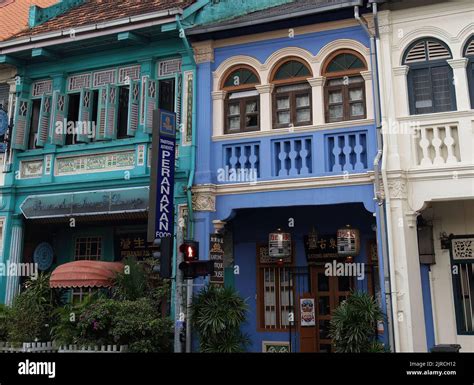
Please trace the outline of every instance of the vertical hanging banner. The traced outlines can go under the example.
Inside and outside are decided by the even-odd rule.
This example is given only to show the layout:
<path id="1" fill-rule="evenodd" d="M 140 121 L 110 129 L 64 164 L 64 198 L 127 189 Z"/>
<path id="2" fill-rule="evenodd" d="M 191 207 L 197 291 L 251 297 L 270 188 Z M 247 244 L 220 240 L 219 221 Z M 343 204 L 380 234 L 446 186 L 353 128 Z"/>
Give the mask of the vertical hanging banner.
<path id="1" fill-rule="evenodd" d="M 224 239 L 222 234 L 214 233 L 210 235 L 209 260 L 214 261 L 214 273 L 210 277 L 210 283 L 216 285 L 224 285 Z"/>
<path id="2" fill-rule="evenodd" d="M 153 118 L 153 123 L 152 146 L 150 191 L 147 240 L 152 243 L 156 238 L 162 238 L 174 235 L 174 179 L 175 163 L 176 141 L 176 115 L 177 114 L 159 109 L 154 111 Z"/>

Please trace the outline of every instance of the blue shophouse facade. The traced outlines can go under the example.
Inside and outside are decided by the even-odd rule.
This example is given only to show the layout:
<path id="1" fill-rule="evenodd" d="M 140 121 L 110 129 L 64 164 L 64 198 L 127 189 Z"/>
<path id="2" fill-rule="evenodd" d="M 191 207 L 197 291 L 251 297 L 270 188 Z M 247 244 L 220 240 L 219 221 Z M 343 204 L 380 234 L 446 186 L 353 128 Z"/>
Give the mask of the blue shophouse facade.
<path id="1" fill-rule="evenodd" d="M 131 9 L 124 4 L 117 4 L 128 17 L 114 19 L 100 8 L 108 4 L 100 4 L 90 12 L 91 2 L 65 1 L 46 9 L 32 8 L 30 30 L 1 44 L 0 61 L 17 67 L 14 122 L 5 169 L 5 183 L 1 188 L 0 216 L 3 224 L 1 263 L 33 263 L 39 246 L 50 254 L 41 268 L 47 272 L 66 262 L 81 260 L 119 261 L 129 255 L 143 257 L 148 255 L 146 240 L 150 175 L 152 121 L 153 109 L 160 108 L 176 112 L 179 125 L 177 159 L 175 177 L 175 223 L 179 223 L 179 215 L 186 217 L 187 205 L 191 198 L 185 187 L 189 184 L 192 153 L 195 76 L 195 67 L 192 53 L 177 31 L 162 31 L 162 25 L 174 22 L 190 2 L 154 11 L 144 2 Z M 11 303 L 23 278 L 3 275 L 0 279 L 0 302 Z M 70 294 L 83 298 L 79 288 Z M 90 13 L 89 20 L 78 17 Z"/>
<path id="2" fill-rule="evenodd" d="M 384 309 L 385 293 L 379 282 L 383 279 L 383 266 L 377 240 L 379 234 L 378 207 L 374 198 L 374 180 L 373 163 L 377 153 L 372 77 L 374 68 L 371 62 L 369 37 L 353 16 L 354 8 L 348 2 L 339 10 L 309 8 L 303 10 L 298 2 L 248 14 L 243 17 L 189 29 L 186 34 L 193 42 L 197 67 L 197 158 L 193 191 L 195 238 L 200 241 L 202 255 L 209 255 L 209 235 L 216 232 L 223 232 L 225 241 L 224 272 L 225 285 L 235 287 L 248 303 L 249 311 L 243 331 L 251 337 L 250 351 L 333 351 L 328 332 L 331 311 L 353 290 L 362 290 L 374 295 Z M 317 234 L 321 255 L 330 252 L 337 230 L 348 225 L 360 231 L 360 251 L 352 260 L 364 268 L 363 277 L 329 277 L 323 269 L 327 260 L 309 260 L 305 248 L 308 236 Z M 268 257 L 268 238 L 277 229 L 290 233 L 292 246 L 291 257 L 280 262 Z M 315 315 L 314 325 L 302 326 L 300 302 L 304 298 L 314 299 Z M 296 11 L 300 17 L 291 18 Z"/>

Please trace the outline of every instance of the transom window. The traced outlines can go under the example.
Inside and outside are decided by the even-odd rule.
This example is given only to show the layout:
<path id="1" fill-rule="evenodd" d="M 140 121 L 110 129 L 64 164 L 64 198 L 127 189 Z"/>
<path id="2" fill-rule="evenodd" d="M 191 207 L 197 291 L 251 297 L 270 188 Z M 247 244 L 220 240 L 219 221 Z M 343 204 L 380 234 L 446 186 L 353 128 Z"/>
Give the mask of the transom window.
<path id="1" fill-rule="evenodd" d="M 290 58 L 279 64 L 273 72 L 271 79 L 275 86 L 273 93 L 273 124 L 275 128 L 309 125 L 312 123 L 311 98 L 311 87 L 307 79 L 312 76 L 311 71 L 307 64 L 301 60 L 296 58 Z"/>
<path id="2" fill-rule="evenodd" d="M 436 39 L 430 38 L 416 41 L 409 46 L 404 56 L 403 64 L 410 66 L 407 79 L 410 104 L 410 110 L 411 114 L 421 114 L 456 110 L 455 92 L 452 69 L 446 60 L 452 58 L 449 48 L 442 42 Z"/>
<path id="3" fill-rule="evenodd" d="M 102 237 L 80 237 L 75 239 L 75 255 L 74 253 L 75 260 L 100 260 L 102 256 Z"/>
<path id="4" fill-rule="evenodd" d="M 325 89 L 325 106 L 326 122 L 333 122 L 349 120 L 366 119 L 365 90 L 365 82 L 360 72 L 367 69 L 364 59 L 356 52 L 349 50 L 342 50 L 331 55 L 328 59 L 324 67 L 323 74 L 326 78 Z"/>
<path id="5" fill-rule="evenodd" d="M 474 108 L 474 35 L 468 41 L 465 46 L 464 55 L 468 60 L 467 69 L 467 73 L 469 89 L 471 105 L 471 108 Z"/>
<path id="6" fill-rule="evenodd" d="M 247 66 L 241 66 L 231 70 L 229 74 L 225 77 L 223 84 L 222 89 L 227 91 L 225 102 L 225 134 L 242 132 L 255 131 L 259 130 L 260 126 L 259 107 L 259 94 L 255 87 L 259 82 L 258 76 L 253 69 Z"/>

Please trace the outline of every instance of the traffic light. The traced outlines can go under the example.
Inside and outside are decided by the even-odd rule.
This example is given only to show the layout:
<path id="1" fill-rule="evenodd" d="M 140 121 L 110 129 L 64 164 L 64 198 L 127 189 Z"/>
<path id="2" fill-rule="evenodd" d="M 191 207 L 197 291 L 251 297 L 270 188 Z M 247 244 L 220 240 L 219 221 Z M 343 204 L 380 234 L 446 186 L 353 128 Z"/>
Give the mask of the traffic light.
<path id="1" fill-rule="evenodd" d="M 171 278 L 171 264 L 173 253 L 173 237 L 169 236 L 162 238 L 158 238 L 154 240 L 152 248 L 152 254 L 153 258 L 159 260 L 158 272 L 162 278 Z"/>
<path id="2" fill-rule="evenodd" d="M 182 245 L 181 243 L 179 250 L 183 255 L 183 260 L 186 262 L 196 261 L 199 260 L 199 243 L 195 241 L 187 240 L 186 239 Z"/>
<path id="3" fill-rule="evenodd" d="M 183 262 L 178 265 L 179 269 L 183 271 L 184 279 L 193 279 L 199 276 L 203 276 L 208 275 L 213 273 L 214 265 L 214 261 L 199 261 L 199 242 L 189 240 L 185 240 L 183 244 L 180 245 L 179 250 L 182 254 L 183 258 Z"/>

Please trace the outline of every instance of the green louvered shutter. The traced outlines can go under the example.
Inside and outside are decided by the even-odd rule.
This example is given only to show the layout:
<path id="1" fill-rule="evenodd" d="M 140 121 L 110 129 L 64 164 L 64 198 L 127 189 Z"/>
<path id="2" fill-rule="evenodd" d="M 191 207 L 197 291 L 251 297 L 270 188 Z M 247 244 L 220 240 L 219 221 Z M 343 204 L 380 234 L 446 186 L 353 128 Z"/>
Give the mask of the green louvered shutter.
<path id="1" fill-rule="evenodd" d="M 157 81 L 146 77 L 145 88 L 145 106 L 144 113 L 145 111 L 144 122 L 144 131 L 147 133 L 152 133 L 153 112 L 157 107 L 157 99 L 158 101 L 157 92 Z"/>
<path id="2" fill-rule="evenodd" d="M 99 89 L 98 101 L 98 105 L 96 135 L 96 140 L 103 140 L 105 137 L 106 112 L 107 100 L 107 89 L 108 88 L 104 87 Z"/>
<path id="3" fill-rule="evenodd" d="M 13 149 L 22 150 L 26 150 L 28 143 L 28 138 L 30 125 L 31 109 L 31 101 L 27 99 L 18 98 L 16 104 L 15 112 L 14 129 L 13 129 L 11 145 Z"/>
<path id="4" fill-rule="evenodd" d="M 45 145 L 48 138 L 49 130 L 51 119 L 52 97 L 44 94 L 43 93 L 41 101 L 40 112 L 38 126 L 38 130 L 37 134 L 36 145 L 41 147 Z"/>
<path id="5" fill-rule="evenodd" d="M 55 91 L 53 95 L 53 105 L 52 112 L 53 116 L 52 123 L 52 127 L 50 127 L 51 136 L 51 140 L 53 144 L 60 145 L 64 145 L 66 137 L 66 133 L 67 127 L 64 126 L 64 122 L 66 122 L 67 100 L 67 96 L 65 94 Z"/>
<path id="6" fill-rule="evenodd" d="M 107 85 L 107 101 L 106 108 L 105 131 L 105 139 L 116 139 L 117 135 L 117 120 L 118 116 L 119 96 L 119 90 L 117 86 Z"/>
<path id="7" fill-rule="evenodd" d="M 128 109 L 127 136 L 134 136 L 136 131 L 138 127 L 139 117 L 139 111 L 140 89 L 140 83 L 137 81 L 131 81 L 130 84 L 129 100 Z"/>
<path id="8" fill-rule="evenodd" d="M 80 123 L 78 129 L 77 135 L 76 137 L 78 142 L 89 142 L 92 133 L 90 130 L 92 127 L 92 121 L 91 121 L 93 109 L 93 92 L 89 89 L 82 89 L 80 96 L 79 119 Z"/>

